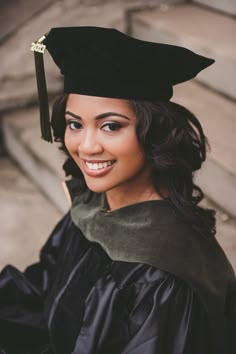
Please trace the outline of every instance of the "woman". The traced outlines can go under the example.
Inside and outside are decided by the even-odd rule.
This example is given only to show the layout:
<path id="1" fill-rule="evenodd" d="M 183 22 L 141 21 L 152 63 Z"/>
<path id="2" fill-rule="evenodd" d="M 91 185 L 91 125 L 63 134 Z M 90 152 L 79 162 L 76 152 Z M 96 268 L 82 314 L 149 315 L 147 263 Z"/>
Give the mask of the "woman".
<path id="1" fill-rule="evenodd" d="M 204 195 L 193 181 L 193 173 L 200 168 L 206 156 L 206 140 L 198 119 L 186 109 L 170 101 L 173 85 L 188 80 L 214 61 L 182 48 L 137 40 L 113 29 L 90 27 L 52 29 L 47 36 L 32 45 L 35 53 L 41 111 L 42 137 L 51 141 L 42 57 L 41 53 L 46 46 L 64 76 L 64 94 L 56 101 L 52 115 L 52 125 L 55 141 L 59 142 L 67 157 L 64 167 L 66 174 L 73 177 L 67 183 L 72 199 L 72 207 L 55 228 L 40 255 L 40 262 L 29 267 L 22 273 L 9 266 L 2 271 L 0 281 L 0 341 L 3 353 L 118 354 L 235 354 L 236 302 L 236 284 L 233 270 L 215 238 L 215 212 L 198 206 Z"/>

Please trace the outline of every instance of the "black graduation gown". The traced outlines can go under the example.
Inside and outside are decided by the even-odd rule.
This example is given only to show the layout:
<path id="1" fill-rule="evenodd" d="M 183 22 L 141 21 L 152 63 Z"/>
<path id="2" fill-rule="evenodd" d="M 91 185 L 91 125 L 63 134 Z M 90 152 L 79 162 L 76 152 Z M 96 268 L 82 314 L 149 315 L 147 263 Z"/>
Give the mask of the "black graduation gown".
<path id="1" fill-rule="evenodd" d="M 231 267 L 215 239 L 201 238 L 182 222 L 168 201 L 159 202 L 146 202 L 120 209 L 117 213 L 106 213 L 96 201 L 86 204 L 76 203 L 57 225 L 40 253 L 40 262 L 30 266 L 22 273 L 11 266 L 4 267 L 0 276 L 0 353 L 15 354 L 54 354 L 145 354 L 236 354 L 234 339 L 236 332 L 236 301 L 235 278 Z M 81 217 L 77 218 L 80 209 Z"/>

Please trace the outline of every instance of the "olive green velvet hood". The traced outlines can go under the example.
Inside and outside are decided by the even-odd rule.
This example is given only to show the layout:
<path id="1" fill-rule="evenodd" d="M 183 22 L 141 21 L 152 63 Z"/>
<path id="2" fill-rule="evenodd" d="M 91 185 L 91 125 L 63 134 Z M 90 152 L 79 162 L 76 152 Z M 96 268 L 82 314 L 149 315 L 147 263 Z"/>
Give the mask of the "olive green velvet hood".
<path id="1" fill-rule="evenodd" d="M 172 273 L 184 279 L 201 294 L 202 298 L 212 295 L 211 302 L 214 301 L 223 308 L 228 284 L 235 280 L 233 270 L 220 246 L 215 238 L 203 236 L 194 231 L 190 225 L 186 224 L 182 218 L 169 200 L 147 201 L 131 205 L 112 211 L 107 211 L 107 203 L 105 194 L 93 193 L 91 200 L 85 204 L 85 194 L 74 198 L 71 210 L 71 218 L 89 241 L 99 243 L 112 260 L 119 261 L 145 263 Z"/>

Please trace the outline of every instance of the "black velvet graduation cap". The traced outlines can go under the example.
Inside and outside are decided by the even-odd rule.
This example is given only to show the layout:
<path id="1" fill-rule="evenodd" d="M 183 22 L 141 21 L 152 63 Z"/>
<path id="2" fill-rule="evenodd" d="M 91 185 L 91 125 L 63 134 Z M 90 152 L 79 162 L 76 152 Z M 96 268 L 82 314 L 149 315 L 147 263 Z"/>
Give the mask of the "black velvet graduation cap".
<path id="1" fill-rule="evenodd" d="M 37 41 L 33 43 L 31 49 L 35 54 L 36 72 L 39 96 L 42 138 L 52 142 L 47 95 L 46 83 L 43 62 L 43 55 L 45 48 L 49 51 L 54 61 L 64 76 L 64 93 L 75 93 L 94 96 L 126 99 L 145 100 L 169 100 L 173 93 L 173 85 L 192 79 L 202 70 L 212 64 L 214 60 L 197 54 L 185 48 L 177 46 L 145 41 L 133 38 L 115 29 L 109 28 L 85 26 L 87 27 L 70 27 L 54 28 L 48 33 Z"/>

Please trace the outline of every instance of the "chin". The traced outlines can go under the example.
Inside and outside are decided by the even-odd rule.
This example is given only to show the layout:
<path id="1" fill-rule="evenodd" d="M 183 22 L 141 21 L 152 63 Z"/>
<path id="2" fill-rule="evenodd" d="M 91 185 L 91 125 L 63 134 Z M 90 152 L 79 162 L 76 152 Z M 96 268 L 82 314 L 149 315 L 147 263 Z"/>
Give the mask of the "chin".
<path id="1" fill-rule="evenodd" d="M 87 183 L 86 181 L 87 186 L 89 189 L 91 191 L 95 193 L 102 193 L 107 192 L 110 188 L 109 189 L 106 185 L 102 185 L 101 183 L 101 185 L 98 183 Z"/>
<path id="2" fill-rule="evenodd" d="M 98 188 L 94 187 L 95 188 L 91 187 L 88 187 L 91 192 L 98 193 L 103 193 L 107 192 L 107 190 L 102 188 Z"/>
<path id="3" fill-rule="evenodd" d="M 99 181 L 96 181 L 92 183 L 88 181 L 86 181 L 87 186 L 89 189 L 91 191 L 95 193 L 104 193 L 109 191 L 117 187 L 117 184 L 99 183 Z"/>

